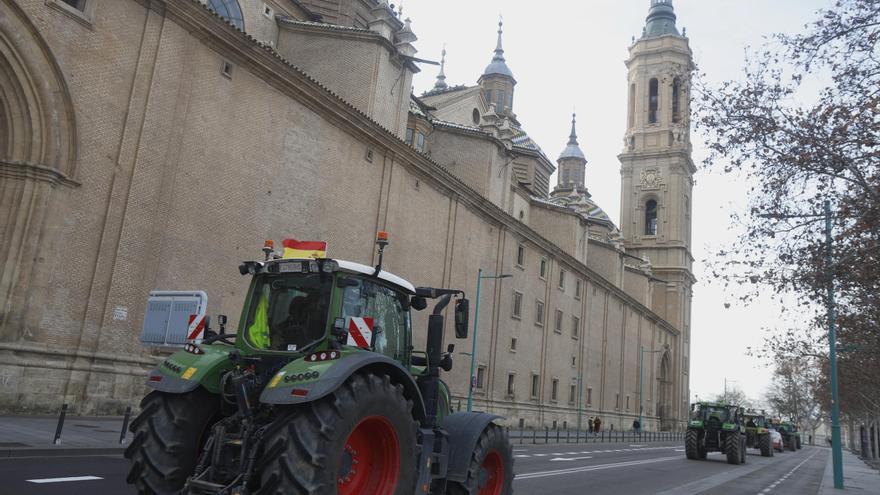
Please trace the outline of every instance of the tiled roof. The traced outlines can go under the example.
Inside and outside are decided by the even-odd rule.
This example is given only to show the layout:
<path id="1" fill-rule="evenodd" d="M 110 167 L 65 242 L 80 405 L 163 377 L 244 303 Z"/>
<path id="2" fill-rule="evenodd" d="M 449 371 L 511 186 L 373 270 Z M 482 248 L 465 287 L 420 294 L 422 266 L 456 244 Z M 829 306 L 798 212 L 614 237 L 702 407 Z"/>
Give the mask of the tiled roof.
<path id="1" fill-rule="evenodd" d="M 378 33 L 367 29 L 344 26 L 325 23 L 312 21 L 302 21 L 288 17 L 278 17 L 279 21 L 284 24 L 298 26 L 311 27 L 329 31 L 335 31 L 350 32 L 373 35 L 380 37 L 382 36 Z"/>

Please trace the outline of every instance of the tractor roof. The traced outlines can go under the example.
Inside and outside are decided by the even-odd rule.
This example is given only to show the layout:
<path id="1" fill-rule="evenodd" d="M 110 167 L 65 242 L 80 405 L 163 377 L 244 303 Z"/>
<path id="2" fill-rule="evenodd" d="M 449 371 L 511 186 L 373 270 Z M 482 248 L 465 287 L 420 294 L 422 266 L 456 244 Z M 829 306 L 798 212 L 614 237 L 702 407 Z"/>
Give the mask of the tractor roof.
<path id="1" fill-rule="evenodd" d="M 408 281 L 398 276 L 383 270 L 378 273 L 378 278 L 391 284 L 394 285 L 410 294 L 415 294 L 415 287 Z M 358 263 L 344 260 L 335 260 L 338 264 L 339 270 L 358 274 L 371 275 L 375 272 L 375 268 Z"/>

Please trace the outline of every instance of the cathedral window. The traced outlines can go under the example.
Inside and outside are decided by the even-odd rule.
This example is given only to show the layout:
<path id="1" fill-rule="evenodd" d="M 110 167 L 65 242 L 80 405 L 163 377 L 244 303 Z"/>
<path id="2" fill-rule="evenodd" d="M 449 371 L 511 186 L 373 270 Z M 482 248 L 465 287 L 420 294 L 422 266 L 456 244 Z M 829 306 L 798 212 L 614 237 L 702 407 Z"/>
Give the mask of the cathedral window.
<path id="1" fill-rule="evenodd" d="M 525 245 L 521 244 L 519 244 L 517 248 L 517 254 L 516 263 L 518 267 L 524 267 L 525 263 Z"/>
<path id="2" fill-rule="evenodd" d="M 244 31 L 244 24 L 243 15 L 239 4 L 237 0 L 208 0 L 208 7 L 240 30 Z"/>
<path id="3" fill-rule="evenodd" d="M 75 9 L 80 11 L 84 11 L 85 9 L 86 0 L 62 0 L 62 2 L 70 6 Z"/>
<path id="4" fill-rule="evenodd" d="M 636 85 L 633 83 L 630 87 L 629 99 L 628 112 L 628 128 L 632 128 L 634 126 L 635 122 L 634 123 L 635 117 Z"/>
<path id="5" fill-rule="evenodd" d="M 681 88 L 681 82 L 680 78 L 676 77 L 673 81 L 672 92 L 672 122 L 677 123 L 681 122 L 681 106 L 680 102 Z"/>
<path id="6" fill-rule="evenodd" d="M 505 111 L 506 103 L 506 96 L 505 91 L 497 90 L 496 93 L 497 102 L 496 103 L 496 110 L 500 112 Z"/>
<path id="7" fill-rule="evenodd" d="M 523 294 L 515 291 L 513 301 L 512 316 L 513 318 L 520 319 L 522 315 L 522 304 Z"/>
<path id="8" fill-rule="evenodd" d="M 558 401 L 558 388 L 559 382 L 558 378 L 553 378 L 552 380 L 551 397 L 551 401 L 555 402 Z"/>
<path id="9" fill-rule="evenodd" d="M 652 78 L 649 83 L 649 123 L 657 123 L 657 117 L 659 105 L 659 84 L 657 78 Z"/>
<path id="10" fill-rule="evenodd" d="M 414 133 L 415 133 L 414 129 L 410 128 L 406 128 L 405 140 L 406 144 L 412 146 L 414 138 Z"/>
<path id="11" fill-rule="evenodd" d="M 481 116 L 479 110 L 475 108 L 472 112 L 472 120 L 475 126 L 480 124 Z"/>
<path id="12" fill-rule="evenodd" d="M 415 148 L 420 152 L 424 151 L 425 145 L 425 136 L 423 133 L 419 132 L 417 135 Z"/>
<path id="13" fill-rule="evenodd" d="M 536 311 L 535 324 L 539 326 L 543 326 L 544 314 L 544 301 L 536 301 Z"/>
<path id="14" fill-rule="evenodd" d="M 645 235 L 655 236 L 657 233 L 657 203 L 654 199 L 647 201 L 645 208 Z"/>
<path id="15" fill-rule="evenodd" d="M 488 89 L 487 88 L 484 92 L 484 98 L 486 102 L 487 106 L 488 105 L 492 103 L 492 90 Z"/>
<path id="16" fill-rule="evenodd" d="M 540 377 L 536 374 L 531 374 L 531 381 L 530 396 L 533 398 L 537 398 L 539 389 Z"/>

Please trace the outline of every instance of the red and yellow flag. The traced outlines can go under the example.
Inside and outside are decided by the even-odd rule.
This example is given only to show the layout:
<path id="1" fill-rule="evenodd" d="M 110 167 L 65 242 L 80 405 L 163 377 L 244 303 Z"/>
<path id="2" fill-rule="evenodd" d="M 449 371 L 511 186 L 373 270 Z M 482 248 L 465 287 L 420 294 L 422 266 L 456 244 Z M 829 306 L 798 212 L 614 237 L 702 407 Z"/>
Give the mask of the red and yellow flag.
<path id="1" fill-rule="evenodd" d="M 284 239 L 282 243 L 283 249 L 282 258 L 326 258 L 326 247 L 327 243 L 323 241 L 299 241 L 295 239 Z"/>

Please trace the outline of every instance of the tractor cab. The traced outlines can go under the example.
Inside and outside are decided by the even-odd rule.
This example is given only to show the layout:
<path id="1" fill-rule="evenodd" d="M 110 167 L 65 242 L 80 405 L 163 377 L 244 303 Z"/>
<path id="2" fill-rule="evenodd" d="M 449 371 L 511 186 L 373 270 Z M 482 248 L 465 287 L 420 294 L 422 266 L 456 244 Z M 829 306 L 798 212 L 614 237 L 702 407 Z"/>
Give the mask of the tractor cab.
<path id="1" fill-rule="evenodd" d="M 705 459 L 708 452 L 717 451 L 727 454 L 728 462 L 732 464 L 745 463 L 745 445 L 743 409 L 737 406 L 724 403 L 706 402 L 699 402 L 692 405 L 686 438 L 686 458 L 691 459 Z"/>

